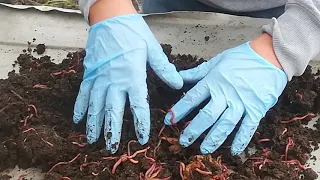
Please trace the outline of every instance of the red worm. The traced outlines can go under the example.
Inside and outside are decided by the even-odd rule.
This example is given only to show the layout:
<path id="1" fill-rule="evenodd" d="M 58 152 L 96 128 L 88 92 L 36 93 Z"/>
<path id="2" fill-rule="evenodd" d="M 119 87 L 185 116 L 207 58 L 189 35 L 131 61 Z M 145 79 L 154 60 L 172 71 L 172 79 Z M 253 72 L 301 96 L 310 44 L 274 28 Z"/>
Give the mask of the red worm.
<path id="1" fill-rule="evenodd" d="M 96 165 L 100 165 L 100 163 L 98 162 L 87 162 L 89 163 L 85 163 L 81 165 L 80 166 L 80 171 L 83 171 L 83 168 L 90 165 L 95 164 Z"/>
<path id="2" fill-rule="evenodd" d="M 22 121 L 24 122 L 24 126 L 25 126 L 27 125 L 27 121 L 33 117 L 33 114 L 32 114 L 28 116 Z"/>
<path id="3" fill-rule="evenodd" d="M 155 162 L 155 159 L 152 158 L 147 156 L 147 151 L 145 151 L 145 155 L 144 153 L 145 158 L 153 162 Z"/>
<path id="4" fill-rule="evenodd" d="M 284 163 L 293 164 L 298 165 L 300 169 L 304 170 L 308 169 L 302 165 L 301 165 L 300 161 L 296 160 L 291 160 L 289 161 L 281 161 Z"/>
<path id="5" fill-rule="evenodd" d="M 296 93 L 296 96 L 299 97 L 300 101 L 303 99 L 303 95 L 299 93 Z"/>
<path id="6" fill-rule="evenodd" d="M 157 151 L 159 148 L 161 144 L 162 140 L 160 139 L 157 145 L 154 149 L 154 159 L 156 157 Z"/>
<path id="7" fill-rule="evenodd" d="M 256 142 L 260 143 L 265 142 L 270 142 L 272 140 L 268 139 L 261 139 Z"/>
<path id="8" fill-rule="evenodd" d="M 287 124 L 295 121 L 303 120 L 310 116 L 312 118 L 316 117 L 316 115 L 312 113 L 310 113 L 306 115 L 301 117 L 293 117 L 292 119 L 285 121 L 279 121 L 283 124 Z"/>
<path id="9" fill-rule="evenodd" d="M 130 162 L 134 163 L 138 163 L 139 162 L 132 159 L 132 158 L 136 157 L 138 154 L 146 152 L 150 147 L 147 147 L 147 148 L 137 151 L 133 154 L 134 155 L 129 156 L 126 154 L 122 155 L 119 159 L 114 165 L 112 169 L 112 174 L 115 174 L 117 168 L 121 163 L 127 161 L 125 160 L 130 159 L 134 160 Z"/>
<path id="10" fill-rule="evenodd" d="M 41 137 L 41 140 L 47 144 L 52 147 L 53 147 L 55 146 L 51 143 L 45 140 Z"/>
<path id="11" fill-rule="evenodd" d="M 137 143 L 137 141 L 135 140 L 130 140 L 128 143 L 127 147 L 128 149 L 128 156 L 131 156 L 130 148 L 130 144 L 133 143 Z"/>
<path id="12" fill-rule="evenodd" d="M 71 180 L 71 178 L 67 177 L 61 177 L 61 180 Z"/>
<path id="13" fill-rule="evenodd" d="M 78 153 L 77 156 L 76 156 L 71 160 L 67 163 L 72 163 L 73 162 L 80 157 L 81 153 Z"/>
<path id="14" fill-rule="evenodd" d="M 161 109 L 157 109 L 160 110 L 158 111 L 165 115 L 166 113 L 167 115 L 167 112 Z"/>
<path id="15" fill-rule="evenodd" d="M 37 84 L 33 86 L 34 90 L 36 88 L 41 89 L 45 89 L 49 88 L 45 85 Z"/>
<path id="16" fill-rule="evenodd" d="M 80 147 L 84 147 L 88 144 L 86 143 L 80 143 L 82 144 L 75 142 L 73 142 L 71 143 Z"/>
<path id="17" fill-rule="evenodd" d="M 30 131 L 35 131 L 37 135 L 37 133 L 36 130 L 34 128 L 30 128 L 28 129 L 23 131 L 23 133 L 26 133 Z"/>
<path id="18" fill-rule="evenodd" d="M 287 160 L 288 153 L 289 147 L 293 147 L 294 146 L 294 142 L 292 138 L 290 137 L 288 137 L 288 144 L 286 145 L 285 154 L 285 160 Z"/>
<path id="19" fill-rule="evenodd" d="M 115 174 L 117 167 L 123 162 L 127 160 L 128 156 L 126 154 L 122 156 L 119 158 L 119 159 L 114 165 L 112 169 L 112 174 Z"/>
<path id="20" fill-rule="evenodd" d="M 184 179 L 184 172 L 186 167 L 184 163 L 182 162 L 180 162 L 179 169 L 181 179 Z"/>
<path id="21" fill-rule="evenodd" d="M 21 180 L 29 174 L 28 172 L 27 174 L 23 174 L 18 177 L 18 180 Z"/>
<path id="22" fill-rule="evenodd" d="M 108 160 L 106 161 L 118 159 L 118 157 L 103 157 L 103 160 Z"/>
<path id="23" fill-rule="evenodd" d="M 60 165 L 64 165 L 69 164 L 75 161 L 80 155 L 80 152 L 77 156 L 68 162 L 60 162 L 54 165 L 47 173 L 48 176 L 51 172 L 52 172 L 54 168 Z"/>
<path id="24" fill-rule="evenodd" d="M 37 110 L 35 106 L 36 105 L 31 104 L 30 103 L 29 107 L 32 107 L 36 116 L 37 118 L 38 116 Z"/>
<path id="25" fill-rule="evenodd" d="M 159 132 L 158 137 L 160 137 L 164 130 L 166 126 L 167 125 L 163 125 Z"/>
<path id="26" fill-rule="evenodd" d="M 201 174 L 204 175 L 212 175 L 212 172 L 205 171 L 198 169 L 200 168 L 195 168 L 195 172 L 196 171 Z"/>
<path id="27" fill-rule="evenodd" d="M 60 165 L 65 165 L 69 163 L 66 162 L 60 162 L 56 164 L 47 172 L 47 176 L 48 175 L 52 172 L 54 168 Z"/>
<path id="28" fill-rule="evenodd" d="M 282 131 L 281 136 L 282 136 L 289 130 L 286 128 L 284 128 L 283 133 Z"/>
<path id="29" fill-rule="evenodd" d="M 170 109 L 167 111 L 172 113 L 172 117 L 170 119 L 170 123 L 174 126 L 177 124 L 175 123 L 174 122 L 175 114 L 172 109 Z"/>

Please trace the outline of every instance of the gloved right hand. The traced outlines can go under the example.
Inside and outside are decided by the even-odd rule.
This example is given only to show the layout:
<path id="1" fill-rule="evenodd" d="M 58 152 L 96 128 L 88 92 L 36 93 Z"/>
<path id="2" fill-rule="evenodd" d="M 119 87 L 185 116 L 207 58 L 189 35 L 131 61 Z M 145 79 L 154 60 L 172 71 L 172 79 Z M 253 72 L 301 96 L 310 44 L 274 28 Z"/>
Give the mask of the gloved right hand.
<path id="1" fill-rule="evenodd" d="M 221 146 L 239 123 L 240 126 L 234 138 L 231 149 L 232 155 L 237 155 L 244 151 L 247 146 L 250 142 L 261 120 L 270 108 L 276 104 L 288 81 L 286 73 L 268 60 L 264 58 L 251 48 L 251 41 L 230 49 L 226 50 L 209 61 L 203 63 L 195 68 L 179 72 L 185 81 L 185 83 L 197 83 L 188 93 L 171 108 L 172 112 L 168 113 L 165 118 L 165 125 L 171 125 L 178 122 L 186 116 L 208 98 L 210 98 L 209 103 L 204 107 L 184 130 L 180 136 L 179 142 L 183 147 L 187 147 L 194 143 L 207 129 L 210 129 L 200 147 L 201 154 L 207 154 L 215 152 Z M 265 34 L 261 37 L 271 37 Z M 259 43 L 259 47 L 264 45 Z M 267 48 L 264 52 L 268 52 Z M 264 38 L 262 43 L 265 43 Z"/>
<path id="2" fill-rule="evenodd" d="M 84 64 L 85 70 L 79 93 L 75 104 L 73 121 L 77 123 L 82 120 L 88 110 L 86 133 L 88 143 L 91 144 L 97 141 L 100 135 L 103 123 L 104 121 L 104 135 L 106 143 L 106 149 L 114 153 L 117 151 L 120 141 L 124 110 L 127 95 L 129 96 L 130 106 L 133 116 L 134 124 L 137 138 L 141 145 L 146 144 L 149 138 L 150 126 L 150 117 L 146 79 L 146 67 L 147 61 L 159 77 L 172 88 L 179 89 L 183 87 L 183 81 L 173 64 L 169 63 L 165 54 L 146 23 L 140 14 L 131 14 L 129 15 L 124 15 L 105 20 L 90 27 L 86 50 L 86 56 L 84 60 Z"/>

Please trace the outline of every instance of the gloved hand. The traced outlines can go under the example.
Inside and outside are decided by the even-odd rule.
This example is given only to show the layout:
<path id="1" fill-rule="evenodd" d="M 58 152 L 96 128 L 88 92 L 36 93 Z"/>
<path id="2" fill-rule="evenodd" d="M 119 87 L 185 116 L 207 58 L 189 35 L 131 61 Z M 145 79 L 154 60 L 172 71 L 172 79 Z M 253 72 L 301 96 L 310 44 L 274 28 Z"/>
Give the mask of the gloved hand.
<path id="1" fill-rule="evenodd" d="M 183 147 L 187 147 L 193 143 L 206 129 L 211 128 L 200 147 L 201 153 L 205 154 L 214 152 L 217 148 L 223 144 L 227 137 L 234 129 L 238 122 L 243 118 L 240 128 L 237 132 L 232 144 L 231 151 L 233 155 L 240 154 L 247 146 L 256 130 L 259 123 L 269 109 L 274 106 L 285 87 L 287 82 L 287 77 L 285 72 L 264 59 L 251 48 L 249 42 L 225 51 L 209 61 L 189 70 L 181 71 L 180 74 L 186 83 L 197 83 L 178 103 L 173 106 L 171 110 L 175 113 L 174 123 L 179 121 L 206 99 L 210 97 L 210 102 L 204 107 L 184 130 L 181 135 L 179 141 Z M 173 113 L 169 112 L 165 118 L 165 125 L 171 125 L 170 119 Z"/>
<path id="2" fill-rule="evenodd" d="M 84 117 L 88 108 L 88 114 L 86 130 L 88 143 L 92 144 L 98 140 L 104 121 L 104 135 L 106 143 L 106 149 L 114 153 L 117 151 L 120 141 L 124 110 L 127 95 L 129 96 L 130 106 L 133 116 L 135 129 L 138 140 L 142 145 L 146 144 L 149 138 L 150 126 L 150 117 L 146 79 L 146 67 L 147 61 L 159 77 L 172 88 L 179 89 L 183 86 L 183 81 L 173 64 L 170 64 L 160 45 L 157 41 L 141 15 L 137 14 L 119 16 L 105 20 L 90 27 L 88 40 L 86 47 L 86 56 L 84 60 L 85 73 L 75 105 L 74 110 L 74 122 L 77 123 Z"/>

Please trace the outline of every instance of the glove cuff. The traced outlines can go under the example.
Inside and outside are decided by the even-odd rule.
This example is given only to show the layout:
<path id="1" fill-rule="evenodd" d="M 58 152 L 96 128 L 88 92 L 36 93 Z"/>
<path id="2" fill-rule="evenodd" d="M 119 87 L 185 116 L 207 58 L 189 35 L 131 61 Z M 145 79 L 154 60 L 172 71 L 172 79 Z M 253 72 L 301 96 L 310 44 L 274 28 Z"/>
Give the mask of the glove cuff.
<path id="1" fill-rule="evenodd" d="M 275 53 L 279 61 L 287 75 L 289 82 L 293 76 L 299 76 L 303 74 L 310 60 L 312 60 L 320 51 L 320 4 L 318 1 L 312 0 L 289 0 L 286 6 L 286 10 L 284 14 L 277 19 L 273 18 L 271 23 L 267 25 L 263 26 L 262 30 L 270 34 L 273 38 L 273 44 Z"/>
<path id="2" fill-rule="evenodd" d="M 79 6 L 79 8 L 83 15 L 87 23 L 89 24 L 89 15 L 90 7 L 97 1 L 95 0 L 79 0 L 78 4 Z"/>

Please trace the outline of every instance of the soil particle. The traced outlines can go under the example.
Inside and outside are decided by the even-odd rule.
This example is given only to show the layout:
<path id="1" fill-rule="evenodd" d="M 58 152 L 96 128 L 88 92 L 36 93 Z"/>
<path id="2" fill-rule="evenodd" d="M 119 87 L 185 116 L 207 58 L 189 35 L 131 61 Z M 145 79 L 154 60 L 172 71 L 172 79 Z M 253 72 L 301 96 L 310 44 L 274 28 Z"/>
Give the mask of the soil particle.
<path id="1" fill-rule="evenodd" d="M 318 177 L 317 173 L 313 170 L 309 168 L 308 169 L 304 171 L 304 178 L 308 180 L 313 180 L 318 178 Z"/>
<path id="2" fill-rule="evenodd" d="M 205 41 L 209 41 L 210 37 L 209 36 L 205 36 Z"/>
<path id="3" fill-rule="evenodd" d="M 38 44 L 36 47 L 36 51 L 38 55 L 40 55 L 44 53 L 46 48 L 47 47 L 43 44 Z"/>

